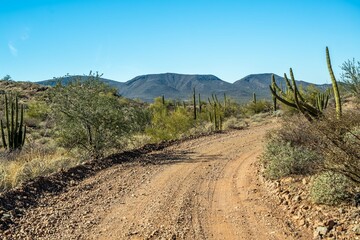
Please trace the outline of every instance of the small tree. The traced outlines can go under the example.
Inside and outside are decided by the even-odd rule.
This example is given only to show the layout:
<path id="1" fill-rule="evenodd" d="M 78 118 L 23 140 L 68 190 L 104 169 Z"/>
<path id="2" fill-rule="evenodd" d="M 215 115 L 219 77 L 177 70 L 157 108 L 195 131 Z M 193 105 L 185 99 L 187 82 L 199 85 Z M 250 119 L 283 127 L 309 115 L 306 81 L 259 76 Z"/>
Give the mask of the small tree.
<path id="1" fill-rule="evenodd" d="M 12 79 L 10 75 L 6 75 L 0 80 L 5 81 L 11 81 Z"/>
<path id="2" fill-rule="evenodd" d="M 349 88 L 350 91 L 358 98 L 360 98 L 360 61 L 355 62 L 355 59 L 351 59 L 353 60 L 348 60 L 342 64 L 341 68 L 342 70 L 341 78 L 344 83 L 346 83 Z"/>
<path id="3" fill-rule="evenodd" d="M 51 104 L 51 111 L 56 122 L 58 139 L 60 144 L 67 148 L 77 147 L 91 155 L 91 157 L 98 158 L 102 157 L 106 151 L 115 148 L 120 148 L 125 137 L 135 130 L 140 129 L 137 125 L 138 113 L 134 108 L 124 102 L 120 103 L 119 98 L 116 93 L 117 91 L 99 80 L 100 75 L 90 73 L 86 80 L 75 79 L 65 86 L 59 82 L 52 90 L 50 94 Z"/>

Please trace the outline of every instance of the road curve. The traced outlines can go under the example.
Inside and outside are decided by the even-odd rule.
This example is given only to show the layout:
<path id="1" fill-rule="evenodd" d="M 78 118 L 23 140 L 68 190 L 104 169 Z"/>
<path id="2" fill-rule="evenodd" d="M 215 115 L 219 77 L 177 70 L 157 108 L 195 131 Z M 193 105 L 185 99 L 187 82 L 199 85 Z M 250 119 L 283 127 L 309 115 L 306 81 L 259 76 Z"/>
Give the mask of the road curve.
<path id="1" fill-rule="evenodd" d="M 295 235 L 286 224 L 286 217 L 281 212 L 259 179 L 258 168 L 258 157 L 263 150 L 265 133 L 270 129 L 274 128 L 274 124 L 265 124 L 247 129 L 209 136 L 183 142 L 160 151 L 148 154 L 136 162 L 117 165 L 101 171 L 95 175 L 69 188 L 61 194 L 44 196 L 36 208 L 29 209 L 16 226 L 12 227 L 3 239 L 101 239 L 105 240 L 118 239 L 254 239 L 311 239 L 310 234 Z"/>

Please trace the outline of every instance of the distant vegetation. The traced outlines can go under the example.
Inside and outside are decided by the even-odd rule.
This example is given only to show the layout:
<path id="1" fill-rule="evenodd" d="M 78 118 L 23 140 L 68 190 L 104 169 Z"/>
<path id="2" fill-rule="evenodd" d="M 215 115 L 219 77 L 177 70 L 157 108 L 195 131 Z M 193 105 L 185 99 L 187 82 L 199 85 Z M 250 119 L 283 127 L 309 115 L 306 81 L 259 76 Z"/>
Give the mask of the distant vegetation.
<path id="1" fill-rule="evenodd" d="M 250 118 L 257 114 L 265 114 L 271 112 L 271 104 L 265 100 L 249 99 L 247 103 L 241 105 L 225 94 L 221 96 L 213 94 L 209 97 L 205 97 L 194 87 L 190 93 L 192 97 L 184 101 L 167 98 L 163 96 L 156 98 L 152 104 L 128 99 L 119 95 L 117 89 L 105 83 L 98 73 L 90 73 L 89 75 L 76 78 L 63 77 L 70 81 L 63 82 L 63 78 L 55 79 L 56 84 L 51 87 L 46 87 L 35 84 L 13 82 L 9 76 L 0 82 L 0 86 L 3 90 L 0 105 L 3 136 L 0 164 L 0 189 L 8 189 L 34 177 L 47 174 L 74 166 L 88 159 L 99 159 L 110 154 L 152 143 L 215 131 L 221 131 L 227 129 L 241 129 L 248 126 L 248 121 L 259 121 L 260 116 L 257 120 Z M 16 139 L 20 145 L 10 148 L 9 140 Z M 5 96 L 13 96 L 10 101 L 6 104 Z M 24 138 L 26 128 L 26 137 Z"/>

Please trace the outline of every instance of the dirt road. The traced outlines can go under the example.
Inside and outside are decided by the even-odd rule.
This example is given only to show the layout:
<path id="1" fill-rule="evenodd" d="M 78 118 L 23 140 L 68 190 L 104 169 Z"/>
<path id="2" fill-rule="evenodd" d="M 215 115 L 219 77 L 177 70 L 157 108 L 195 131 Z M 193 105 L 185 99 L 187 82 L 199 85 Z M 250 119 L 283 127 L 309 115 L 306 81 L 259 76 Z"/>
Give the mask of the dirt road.
<path id="1" fill-rule="evenodd" d="M 263 138 L 267 130 L 273 128 L 273 123 L 239 131 L 209 136 L 187 141 L 147 155 L 137 162 L 120 164 L 107 169 L 70 187 L 61 194 L 42 197 L 38 206 L 27 211 L 18 224 L 7 231 L 5 239 L 149 239 L 279 239 L 311 239 L 307 233 L 295 235 L 288 226 L 287 218 L 280 211 L 259 180 L 257 163 L 264 144 Z"/>

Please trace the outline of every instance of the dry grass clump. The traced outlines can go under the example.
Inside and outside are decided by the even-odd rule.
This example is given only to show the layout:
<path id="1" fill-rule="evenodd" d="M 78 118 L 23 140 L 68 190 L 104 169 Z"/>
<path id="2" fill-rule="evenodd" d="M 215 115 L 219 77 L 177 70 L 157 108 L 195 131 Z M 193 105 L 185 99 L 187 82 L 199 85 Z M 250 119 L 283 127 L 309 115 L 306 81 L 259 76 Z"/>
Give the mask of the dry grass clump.
<path id="1" fill-rule="evenodd" d="M 46 149 L 38 147 L 39 148 L 25 149 L 21 152 L 5 153 L 4 151 L 0 156 L 0 192 L 17 186 L 22 183 L 39 176 L 44 176 L 64 169 L 64 170 L 79 164 L 80 160 L 69 156 L 64 150 L 58 150 Z"/>
<path id="2" fill-rule="evenodd" d="M 239 130 L 244 129 L 249 126 L 248 122 L 243 119 L 240 119 L 235 117 L 231 117 L 227 119 L 226 119 L 223 124 L 223 129 L 226 130 L 235 129 Z"/>

